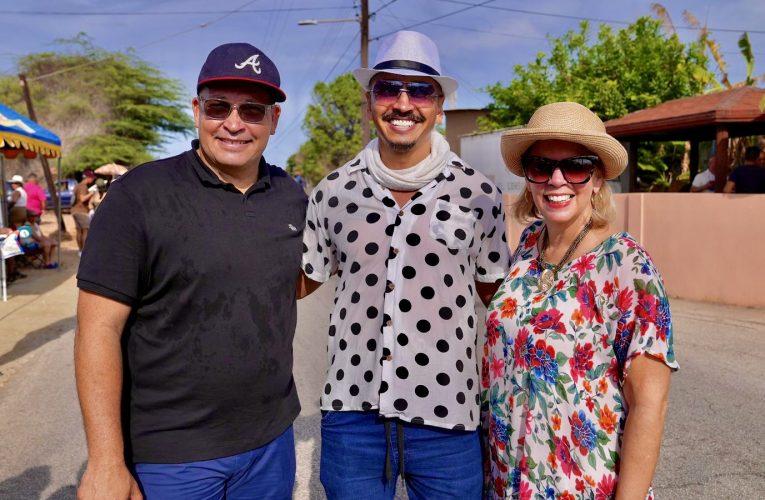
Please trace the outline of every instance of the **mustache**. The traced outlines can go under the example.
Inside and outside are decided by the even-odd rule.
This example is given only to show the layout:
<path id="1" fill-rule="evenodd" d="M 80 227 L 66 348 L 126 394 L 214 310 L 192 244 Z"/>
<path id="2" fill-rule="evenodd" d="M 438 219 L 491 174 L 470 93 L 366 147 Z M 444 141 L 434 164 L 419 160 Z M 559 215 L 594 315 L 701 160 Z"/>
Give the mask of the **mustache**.
<path id="1" fill-rule="evenodd" d="M 425 121 L 424 117 L 411 111 L 404 113 L 393 110 L 386 113 L 382 116 L 383 120 L 387 121 L 397 119 L 402 119 L 411 120 L 417 123 L 420 123 Z"/>

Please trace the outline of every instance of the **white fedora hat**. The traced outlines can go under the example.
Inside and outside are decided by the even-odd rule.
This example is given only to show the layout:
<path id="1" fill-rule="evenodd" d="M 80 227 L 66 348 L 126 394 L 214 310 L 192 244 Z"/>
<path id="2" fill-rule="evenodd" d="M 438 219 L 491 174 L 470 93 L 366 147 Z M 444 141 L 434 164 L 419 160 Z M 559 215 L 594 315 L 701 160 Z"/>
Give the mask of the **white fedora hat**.
<path id="1" fill-rule="evenodd" d="M 628 162 L 628 153 L 620 142 L 608 134 L 602 120 L 593 112 L 580 104 L 572 102 L 559 102 L 542 106 L 536 110 L 525 127 L 506 131 L 502 134 L 500 147 L 504 162 L 510 171 L 519 176 L 524 176 L 521 160 L 522 155 L 537 141 L 555 139 L 576 143 L 585 147 L 597 155 L 603 164 L 605 179 L 614 179 L 623 172 Z"/>
<path id="2" fill-rule="evenodd" d="M 441 75 L 441 66 L 437 47 L 431 39 L 422 33 L 411 31 L 399 31 L 381 41 L 374 66 L 370 68 L 358 68 L 352 72 L 359 83 L 365 90 L 369 90 L 369 83 L 373 76 L 379 73 L 387 73 L 411 76 L 424 76 L 432 78 L 438 82 L 445 96 L 454 92 L 458 86 L 457 81 L 453 78 Z"/>

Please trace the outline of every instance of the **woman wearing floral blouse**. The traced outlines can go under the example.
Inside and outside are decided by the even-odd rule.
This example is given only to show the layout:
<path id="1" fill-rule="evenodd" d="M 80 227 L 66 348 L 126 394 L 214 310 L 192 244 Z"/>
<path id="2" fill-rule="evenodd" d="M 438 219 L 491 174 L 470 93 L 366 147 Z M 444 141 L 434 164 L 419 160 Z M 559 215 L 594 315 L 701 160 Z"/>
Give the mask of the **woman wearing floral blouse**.
<path id="1" fill-rule="evenodd" d="M 601 119 L 577 103 L 555 103 L 538 108 L 525 128 L 504 132 L 501 145 L 503 158 L 511 172 L 526 177 L 526 186 L 514 210 L 516 218 L 535 221 L 523 231 L 509 274 L 489 305 L 482 374 L 484 419 L 488 435 L 490 476 L 487 491 L 489 498 L 562 499 L 652 498 L 651 482 L 659 454 L 671 374 L 678 367 L 673 353 L 671 315 L 662 279 L 646 251 L 627 233 L 612 234 L 608 226 L 614 214 L 611 192 L 605 180 L 617 178 L 627 165 L 627 155 L 620 143 L 606 133 Z"/>

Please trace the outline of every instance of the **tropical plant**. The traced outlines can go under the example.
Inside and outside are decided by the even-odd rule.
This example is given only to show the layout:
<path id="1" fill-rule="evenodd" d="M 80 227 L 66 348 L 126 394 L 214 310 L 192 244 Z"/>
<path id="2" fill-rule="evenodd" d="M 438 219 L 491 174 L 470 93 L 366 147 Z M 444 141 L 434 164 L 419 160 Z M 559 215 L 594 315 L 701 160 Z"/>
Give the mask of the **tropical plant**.
<path id="1" fill-rule="evenodd" d="M 489 130 L 525 124 L 538 106 L 557 101 L 576 101 L 590 108 L 604 120 L 611 119 L 670 100 L 701 93 L 713 76 L 708 70 L 704 47 L 700 42 L 683 43 L 677 36 L 662 33 L 660 21 L 647 17 L 642 17 L 617 33 L 608 25 L 600 24 L 596 41 L 591 41 L 590 23 L 582 22 L 578 31 L 570 31 L 558 38 L 550 38 L 550 55 L 540 52 L 534 61 L 525 66 L 519 65 L 514 67 L 515 78 L 507 84 L 499 83 L 486 88 L 494 101 L 488 105 L 489 115 L 479 121 L 482 129 Z M 639 180 L 648 184 L 664 184 L 672 181 L 675 175 L 668 167 L 669 159 L 657 160 L 657 154 L 670 149 L 658 146 L 646 145 L 641 147 L 641 157 L 647 158 L 638 168 Z"/>
<path id="2" fill-rule="evenodd" d="M 319 82 L 314 86 L 313 97 L 314 104 L 309 105 L 304 119 L 303 128 L 309 139 L 302 144 L 298 152 L 290 157 L 287 162 L 287 172 L 299 172 L 312 183 L 316 183 L 325 175 L 350 160 L 362 148 L 362 115 L 361 111 L 362 97 L 359 86 L 351 73 L 345 73 L 330 83 Z"/>
<path id="3" fill-rule="evenodd" d="M 106 51 L 93 46 L 85 34 L 81 34 L 73 39 L 58 42 L 71 49 L 25 55 L 19 60 L 16 72 L 25 74 L 34 100 L 36 113 L 40 122 L 61 137 L 63 150 L 62 165 L 65 175 L 111 162 L 127 165 L 135 165 L 152 159 L 163 143 L 176 134 L 190 134 L 193 129 L 193 121 L 187 113 L 189 106 L 180 83 L 163 76 L 159 70 L 132 54 Z M 27 114 L 17 76 L 0 76 L 0 100 L 19 111 Z"/>

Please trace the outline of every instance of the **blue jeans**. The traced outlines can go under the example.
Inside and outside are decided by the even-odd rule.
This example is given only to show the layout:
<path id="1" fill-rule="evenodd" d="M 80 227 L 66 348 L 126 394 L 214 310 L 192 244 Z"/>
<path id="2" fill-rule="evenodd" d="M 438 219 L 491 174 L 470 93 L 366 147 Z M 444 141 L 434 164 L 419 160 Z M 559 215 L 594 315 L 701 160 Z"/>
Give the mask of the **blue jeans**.
<path id="1" fill-rule="evenodd" d="M 413 424 L 390 419 L 390 447 L 387 446 L 384 420 L 375 412 L 347 412 L 332 411 L 323 413 L 321 424 L 322 441 L 320 479 L 329 500 L 394 499 L 397 476 L 402 468 L 396 422 L 403 426 L 404 479 L 410 500 L 429 499 L 481 499 L 483 476 L 479 431 L 457 431 Z M 389 448 L 393 477 L 387 480 L 385 472 L 386 452 Z"/>
<path id="2" fill-rule="evenodd" d="M 295 452 L 293 426 L 290 426 L 284 433 L 266 445 L 240 454 L 216 459 L 175 464 L 163 464 L 139 463 L 134 465 L 135 475 L 145 499 L 176 500 L 262 499 L 286 500 L 291 498 L 295 477 Z"/>

